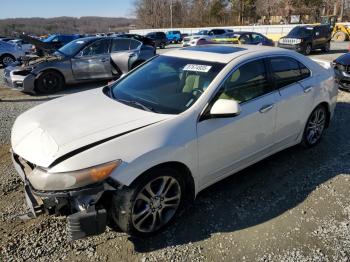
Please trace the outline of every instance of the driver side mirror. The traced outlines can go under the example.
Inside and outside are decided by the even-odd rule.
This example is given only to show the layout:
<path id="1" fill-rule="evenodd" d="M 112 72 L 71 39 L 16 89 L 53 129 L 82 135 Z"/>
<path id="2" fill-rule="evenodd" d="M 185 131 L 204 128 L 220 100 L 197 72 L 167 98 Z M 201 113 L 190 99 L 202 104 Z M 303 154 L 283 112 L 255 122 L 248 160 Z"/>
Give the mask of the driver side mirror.
<path id="1" fill-rule="evenodd" d="M 210 111 L 210 115 L 214 118 L 220 118 L 231 117 L 236 116 L 240 114 L 240 107 L 238 102 L 234 100 L 226 99 L 218 99 L 213 105 Z"/>

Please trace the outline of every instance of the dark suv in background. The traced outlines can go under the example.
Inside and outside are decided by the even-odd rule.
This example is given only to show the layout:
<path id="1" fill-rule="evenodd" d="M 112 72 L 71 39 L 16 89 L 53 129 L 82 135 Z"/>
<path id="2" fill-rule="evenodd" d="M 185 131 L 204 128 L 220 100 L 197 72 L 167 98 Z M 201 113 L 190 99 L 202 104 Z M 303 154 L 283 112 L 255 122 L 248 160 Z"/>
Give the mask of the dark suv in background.
<path id="1" fill-rule="evenodd" d="M 168 44 L 168 40 L 166 34 L 163 32 L 150 32 L 145 36 L 151 39 L 155 42 L 156 47 L 160 47 L 162 50 Z"/>
<path id="2" fill-rule="evenodd" d="M 278 42 L 278 47 L 295 50 L 296 51 L 308 55 L 310 54 L 312 50 L 320 49 L 325 52 L 327 52 L 330 50 L 331 32 L 331 28 L 327 25 L 311 25 L 309 26 L 296 26 L 289 32 L 287 36 L 281 38 Z"/>

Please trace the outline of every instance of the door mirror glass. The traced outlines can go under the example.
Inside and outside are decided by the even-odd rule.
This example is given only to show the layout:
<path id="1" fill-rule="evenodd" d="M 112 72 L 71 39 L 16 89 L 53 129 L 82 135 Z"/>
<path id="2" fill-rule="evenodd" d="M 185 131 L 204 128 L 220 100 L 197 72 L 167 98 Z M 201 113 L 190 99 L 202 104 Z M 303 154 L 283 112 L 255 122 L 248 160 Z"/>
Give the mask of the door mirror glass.
<path id="1" fill-rule="evenodd" d="M 221 117 L 232 117 L 238 115 L 240 112 L 240 108 L 239 104 L 236 100 L 226 99 L 218 99 L 211 108 L 210 113 L 211 116 L 216 118 Z"/>

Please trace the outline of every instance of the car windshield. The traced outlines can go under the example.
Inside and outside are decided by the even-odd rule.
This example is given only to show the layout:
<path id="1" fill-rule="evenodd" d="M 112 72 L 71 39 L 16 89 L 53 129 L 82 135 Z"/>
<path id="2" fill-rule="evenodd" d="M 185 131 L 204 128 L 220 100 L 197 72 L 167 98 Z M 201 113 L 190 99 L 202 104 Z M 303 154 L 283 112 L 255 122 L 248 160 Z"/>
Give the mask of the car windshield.
<path id="1" fill-rule="evenodd" d="M 301 37 L 307 37 L 312 36 L 313 31 L 313 27 L 295 27 L 288 33 L 288 37 L 296 37 L 300 38 Z"/>
<path id="2" fill-rule="evenodd" d="M 119 102 L 145 110 L 151 111 L 164 114 L 178 114 L 190 108 L 202 94 L 220 71 L 221 71 L 225 64 L 196 60 L 164 56 L 159 56 L 145 64 L 138 69 L 132 72 L 117 82 L 111 89 L 110 95 Z"/>
<path id="3" fill-rule="evenodd" d="M 57 36 L 56 35 L 52 35 L 47 38 L 42 41 L 44 42 L 50 42 L 54 40 Z"/>
<path id="4" fill-rule="evenodd" d="M 81 50 L 81 48 L 85 46 L 86 45 L 88 41 L 86 40 L 81 39 L 77 39 L 65 45 L 58 50 L 58 52 L 65 55 L 70 56 L 74 55 Z"/>

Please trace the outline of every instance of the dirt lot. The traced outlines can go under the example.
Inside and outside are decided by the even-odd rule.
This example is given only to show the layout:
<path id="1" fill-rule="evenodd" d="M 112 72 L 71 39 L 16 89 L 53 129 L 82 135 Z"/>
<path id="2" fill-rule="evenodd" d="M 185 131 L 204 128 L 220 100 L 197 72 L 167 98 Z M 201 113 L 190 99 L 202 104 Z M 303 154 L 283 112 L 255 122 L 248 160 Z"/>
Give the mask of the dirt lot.
<path id="1" fill-rule="evenodd" d="M 16 217 L 26 211 L 22 185 L 12 166 L 9 153 L 10 143 L 10 129 L 16 117 L 22 112 L 38 104 L 66 93 L 45 97 L 33 97 L 0 87 L 0 234 L 1 252 L 0 261 L 128 261 L 350 261 L 350 200 L 348 196 L 350 187 L 350 131 L 350 94 L 340 91 L 335 116 L 321 143 L 317 147 L 307 150 L 297 146 L 281 152 L 201 192 L 193 206 L 189 207 L 173 225 L 161 234 L 147 240 L 133 239 L 123 233 L 110 229 L 102 235 L 71 243 L 66 241 L 65 218 L 43 216 L 36 219 L 23 222 Z M 340 55 L 346 45 L 342 45 L 330 54 L 324 55 L 315 54 L 320 58 L 331 60 Z M 75 92 L 95 85 L 75 87 L 68 92 Z"/>

